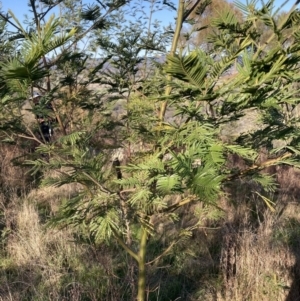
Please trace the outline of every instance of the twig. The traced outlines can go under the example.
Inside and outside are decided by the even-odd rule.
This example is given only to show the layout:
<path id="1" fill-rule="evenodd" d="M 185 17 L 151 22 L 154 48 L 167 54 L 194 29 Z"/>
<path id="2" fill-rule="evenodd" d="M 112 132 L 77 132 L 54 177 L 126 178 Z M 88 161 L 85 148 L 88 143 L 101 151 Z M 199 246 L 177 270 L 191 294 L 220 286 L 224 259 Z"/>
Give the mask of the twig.
<path id="1" fill-rule="evenodd" d="M 157 261 L 171 250 L 171 248 L 179 241 L 177 240 L 178 241 L 173 241 L 169 247 L 163 252 L 161 254 L 151 261 L 146 263 L 146 265 L 149 265 Z"/>
<path id="2" fill-rule="evenodd" d="M 261 170 L 267 167 L 275 165 L 282 160 L 292 156 L 294 154 L 290 153 L 285 153 L 285 154 L 279 157 L 274 159 L 270 159 L 265 161 L 260 164 L 255 164 L 250 167 L 240 171 L 240 172 L 237 173 L 232 175 L 229 175 L 224 181 L 232 180 L 236 178 L 241 176 L 245 176 L 249 173 L 255 171 Z"/>
<path id="3" fill-rule="evenodd" d="M 101 191 L 109 194 L 114 194 L 111 191 L 104 187 L 97 181 L 91 176 L 87 173 L 83 171 L 82 173 L 87 177 L 95 184 L 99 187 Z"/>
<path id="4" fill-rule="evenodd" d="M 22 32 L 22 29 L 20 28 L 12 22 L 10 21 L 8 17 L 7 17 L 1 13 L 0 12 L 0 17 L 5 21 L 9 23 L 11 26 L 15 27 L 18 31 Z"/>
<path id="5" fill-rule="evenodd" d="M 197 197 L 193 196 L 195 197 L 191 197 L 177 203 L 169 206 L 170 207 L 164 208 L 158 211 L 158 213 L 161 213 L 172 212 L 179 208 L 180 207 L 181 207 L 197 199 Z"/>
<path id="6" fill-rule="evenodd" d="M 37 141 L 39 143 L 41 143 L 41 141 L 35 137 L 26 136 L 21 134 L 17 134 L 18 137 L 27 139 Z"/>

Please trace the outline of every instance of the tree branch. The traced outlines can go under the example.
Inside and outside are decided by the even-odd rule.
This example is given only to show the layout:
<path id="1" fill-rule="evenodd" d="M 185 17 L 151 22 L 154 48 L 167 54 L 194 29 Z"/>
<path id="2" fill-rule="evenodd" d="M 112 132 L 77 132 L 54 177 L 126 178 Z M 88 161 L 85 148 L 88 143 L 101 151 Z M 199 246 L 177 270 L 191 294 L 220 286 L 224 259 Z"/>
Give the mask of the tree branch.
<path id="1" fill-rule="evenodd" d="M 161 254 L 151 261 L 146 263 L 146 265 L 149 265 L 157 261 L 162 257 L 167 254 L 178 241 L 177 239 L 177 241 L 173 241 L 169 247 L 163 252 Z"/>
<path id="2" fill-rule="evenodd" d="M 240 171 L 238 173 L 230 175 L 227 177 L 226 177 L 224 181 L 227 181 L 235 179 L 242 176 L 245 176 L 251 172 L 253 172 L 261 170 L 270 166 L 272 166 L 277 164 L 282 160 L 290 157 L 294 154 L 290 153 L 285 153 L 285 154 L 277 158 L 271 159 L 265 161 L 260 164 L 255 164 L 250 167 Z"/>
<path id="3" fill-rule="evenodd" d="M 44 17 L 48 14 L 48 12 L 56 6 L 60 4 L 62 1 L 63 3 L 63 0 L 59 0 L 58 2 L 52 5 L 50 5 L 46 11 L 40 14 L 40 18 L 41 20 L 45 18 Z"/>
<path id="4" fill-rule="evenodd" d="M 3 20 L 7 22 L 12 26 L 18 30 L 18 31 L 22 32 L 24 31 L 12 22 L 9 20 L 9 18 L 0 12 L 0 16 Z"/>
<path id="5" fill-rule="evenodd" d="M 185 21 L 194 10 L 198 5 L 201 1 L 202 0 L 197 0 L 192 7 L 188 10 L 186 12 L 183 17 L 183 22 Z"/>
<path id="6" fill-rule="evenodd" d="M 89 178 L 95 185 L 96 183 L 96 187 L 97 185 L 103 193 L 104 192 L 108 194 L 114 194 L 106 188 L 104 187 L 97 181 L 91 176 L 86 172 L 84 171 L 83 170 L 82 174 Z"/>
<path id="7" fill-rule="evenodd" d="M 133 251 L 129 246 L 127 246 L 123 240 L 119 235 L 115 229 L 112 229 L 113 234 L 117 241 L 129 255 L 133 258 L 138 262 L 139 262 L 139 258 L 138 254 Z"/>
<path id="8" fill-rule="evenodd" d="M 30 0 L 30 3 L 34 16 L 35 23 L 37 28 L 38 34 L 40 33 L 40 21 L 38 17 L 35 5 L 35 1 L 37 0 Z"/>
<path id="9" fill-rule="evenodd" d="M 194 201 L 198 198 L 195 196 L 191 197 L 185 199 L 166 208 L 164 208 L 158 211 L 158 213 L 163 213 L 172 212 L 185 205 L 192 202 L 193 201 Z"/>
<path id="10" fill-rule="evenodd" d="M 17 137 L 24 138 L 29 140 L 33 140 L 39 143 L 40 143 L 42 142 L 35 137 L 26 136 L 21 134 L 17 134 Z"/>

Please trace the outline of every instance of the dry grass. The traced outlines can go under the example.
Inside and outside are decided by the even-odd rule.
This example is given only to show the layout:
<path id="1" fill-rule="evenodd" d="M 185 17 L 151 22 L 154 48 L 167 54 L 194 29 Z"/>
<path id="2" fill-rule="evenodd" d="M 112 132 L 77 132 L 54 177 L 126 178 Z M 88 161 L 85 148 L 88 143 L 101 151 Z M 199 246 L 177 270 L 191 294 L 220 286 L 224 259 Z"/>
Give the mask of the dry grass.
<path id="1" fill-rule="evenodd" d="M 220 250 L 212 256 L 211 265 L 217 266 L 219 271 L 214 275 L 205 272 L 205 266 L 208 262 L 201 263 L 199 258 L 198 265 L 204 274 L 199 279 L 198 287 L 189 300 L 226 301 L 232 300 L 237 301 L 268 301 L 272 300 L 285 301 L 293 301 L 300 300 L 300 210 L 299 195 L 300 197 L 299 171 L 291 167 L 273 167 L 268 171 L 275 175 L 279 185 L 278 190 L 273 196 L 272 200 L 276 202 L 275 212 L 271 212 L 264 202 L 254 194 L 248 192 L 256 190 L 252 183 L 244 183 L 237 180 L 228 191 L 231 201 L 223 201 L 219 203 L 226 213 L 225 219 L 219 223 L 220 230 L 207 231 L 206 240 L 197 235 L 196 239 L 209 248 Z M 239 165 L 244 162 L 234 162 Z M 202 226 L 210 226 L 209 223 Z"/>
<path id="2" fill-rule="evenodd" d="M 0 171 L 1 169 L 0 178 L 0 187 L 2 187 L 1 191 L 4 192 L 8 190 L 10 192 L 17 192 L 19 193 L 27 191 L 31 188 L 30 183 L 32 180 L 27 172 L 29 171 L 19 165 L 18 163 L 23 161 L 25 157 L 24 156 L 30 149 L 29 145 L 24 146 L 21 140 L 14 145 L 4 144 L 0 144 Z"/>
<path id="3" fill-rule="evenodd" d="M 77 258 L 80 254 L 80 249 L 72 241 L 72 233 L 69 231 L 62 231 L 50 229 L 44 229 L 40 221 L 38 212 L 34 205 L 26 201 L 17 209 L 14 228 L 8 238 L 6 249 L 6 260 L 3 260 L 2 269 L 6 270 L 6 274 L 10 274 L 14 277 L 5 277 L 3 273 L 1 278 L 7 282 L 7 287 L 0 288 L 0 295 L 4 301 L 10 296 L 13 296 L 13 301 L 22 300 L 22 295 L 26 295 L 29 291 L 34 292 L 48 291 L 53 296 L 59 294 L 61 280 L 66 270 L 64 267 L 65 260 L 69 260 L 72 258 Z"/>
<path id="4" fill-rule="evenodd" d="M 274 239 L 274 217 L 266 213 L 264 221 L 255 231 L 246 228 L 242 231 L 227 233 L 223 238 L 223 244 L 221 266 L 224 281 L 223 286 L 223 292 L 219 292 L 218 300 L 254 301 L 255 300 L 285 300 L 293 281 L 290 272 L 292 268 L 296 263 L 296 258 L 286 245 L 278 245 Z"/>

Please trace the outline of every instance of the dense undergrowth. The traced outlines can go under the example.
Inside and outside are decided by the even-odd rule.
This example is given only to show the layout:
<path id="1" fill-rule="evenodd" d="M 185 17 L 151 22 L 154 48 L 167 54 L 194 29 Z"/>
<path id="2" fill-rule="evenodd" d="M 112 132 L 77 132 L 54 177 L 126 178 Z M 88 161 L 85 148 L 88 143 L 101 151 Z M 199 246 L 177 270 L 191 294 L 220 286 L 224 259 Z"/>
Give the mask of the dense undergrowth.
<path id="1" fill-rule="evenodd" d="M 182 227 L 186 227 L 194 218 L 193 212 L 200 210 L 204 218 L 191 236 L 186 238 L 178 244 L 162 259 L 151 265 L 147 273 L 147 300 L 297 300 L 299 296 L 299 243 L 300 225 L 299 220 L 300 208 L 297 200 L 300 190 L 298 180 L 299 172 L 290 167 L 285 168 L 277 167 L 276 172 L 279 188 L 274 198 L 276 210 L 272 213 L 256 194 L 245 196 L 245 191 L 256 188 L 250 183 L 237 180 L 229 188 L 233 193 L 219 202 L 222 212 L 213 213 L 214 209 L 200 205 L 192 205 L 180 212 Z M 8 148 L 2 148 L 1 165 L 11 177 L 6 177 L 1 180 L 1 187 L 6 187 L 1 194 L 1 269 L 0 277 L 1 287 L 0 292 L 1 300 L 9 301 L 40 300 L 110 300 L 114 301 L 131 300 L 132 284 L 130 280 L 130 269 L 134 267 L 131 260 L 121 248 L 113 244 L 98 244 L 88 235 L 80 234 L 71 229 L 54 229 L 46 226 L 48 221 L 57 211 L 62 199 L 67 199 L 77 193 L 80 187 L 73 185 L 65 185 L 59 188 L 40 188 L 32 186 L 33 180 L 23 169 L 22 181 L 15 178 L 20 174 L 20 169 L 9 161 Z M 161 223 L 149 247 L 149 259 L 157 256 L 175 230 L 175 225 Z"/>

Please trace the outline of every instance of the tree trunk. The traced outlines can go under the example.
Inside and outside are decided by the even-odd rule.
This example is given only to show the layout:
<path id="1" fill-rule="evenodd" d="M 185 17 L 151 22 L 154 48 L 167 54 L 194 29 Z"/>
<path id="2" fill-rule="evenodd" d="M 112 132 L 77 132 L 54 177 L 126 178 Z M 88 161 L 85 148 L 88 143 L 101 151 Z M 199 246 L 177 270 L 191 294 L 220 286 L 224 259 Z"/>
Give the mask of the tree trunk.
<path id="1" fill-rule="evenodd" d="M 145 297 L 146 279 L 146 256 L 147 238 L 148 234 L 145 228 L 142 228 L 142 232 L 140 240 L 140 249 L 138 255 L 138 270 L 139 268 L 138 275 L 138 288 L 137 301 L 145 301 Z"/>
<path id="2" fill-rule="evenodd" d="M 175 32 L 173 38 L 170 54 L 172 56 L 174 56 L 176 52 L 177 47 L 184 18 L 184 7 L 185 1 L 183 0 L 179 0 L 179 4 L 177 12 L 177 18 Z M 168 101 L 166 99 L 161 105 L 159 116 L 160 121 L 163 122 L 164 120 L 165 115 Z M 172 88 L 168 85 L 166 88 L 165 93 L 166 96 L 170 96 Z M 171 81 L 171 77 L 169 74 L 167 77 L 167 81 Z"/>

